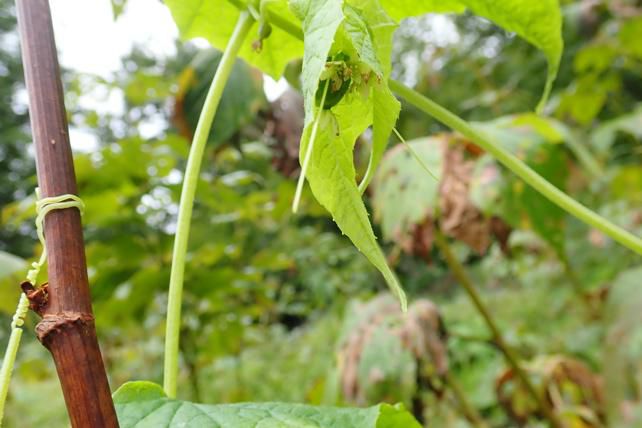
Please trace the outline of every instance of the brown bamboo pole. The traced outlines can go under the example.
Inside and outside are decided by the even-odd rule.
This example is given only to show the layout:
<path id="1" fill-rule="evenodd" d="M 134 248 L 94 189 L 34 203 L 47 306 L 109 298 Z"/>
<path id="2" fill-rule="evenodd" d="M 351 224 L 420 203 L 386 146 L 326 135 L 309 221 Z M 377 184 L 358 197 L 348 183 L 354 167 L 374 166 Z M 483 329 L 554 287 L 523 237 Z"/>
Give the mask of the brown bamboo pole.
<path id="1" fill-rule="evenodd" d="M 43 318 L 36 328 L 38 338 L 51 353 L 57 369 L 72 427 L 117 427 L 118 423 L 97 339 L 91 305 L 80 215 L 76 208 L 53 211 L 46 216 L 44 228 L 48 258 L 48 271 L 49 281 L 46 304 L 41 306 L 39 312 Z M 28 90 L 31 125 L 35 144 L 38 181 L 42 197 L 48 197 L 78 193 L 69 138 L 60 73 L 48 0 L 16 0 L 18 21 L 26 85 Z"/>

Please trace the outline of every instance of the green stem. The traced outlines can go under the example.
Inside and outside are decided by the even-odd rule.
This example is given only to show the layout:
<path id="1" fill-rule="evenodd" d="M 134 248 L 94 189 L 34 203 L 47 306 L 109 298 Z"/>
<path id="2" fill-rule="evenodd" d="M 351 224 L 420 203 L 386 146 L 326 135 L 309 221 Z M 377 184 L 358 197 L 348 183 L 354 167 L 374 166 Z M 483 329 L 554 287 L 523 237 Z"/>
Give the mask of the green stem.
<path id="1" fill-rule="evenodd" d="M 445 377 L 446 382 L 458 403 L 460 408 L 460 410 L 473 426 L 480 428 L 489 428 L 487 423 L 483 419 L 477 410 L 468 400 L 461 386 L 453 376 L 451 372 L 447 370 Z"/>
<path id="2" fill-rule="evenodd" d="M 246 12 L 242 11 L 238 19 L 236 26 L 220 61 L 199 118 L 190 150 L 182 190 L 179 209 L 178 222 L 173 252 L 169 289 L 166 329 L 164 371 L 164 388 L 167 395 L 171 398 L 176 397 L 178 370 L 179 338 L 182 294 L 188 239 L 194 199 L 204 151 L 214 117 L 224 89 L 232 69 L 242 43 L 254 22 L 253 18 Z"/>
<path id="3" fill-rule="evenodd" d="M 305 181 L 305 176 L 307 172 L 312 154 L 320 120 L 324 109 L 323 108 L 330 83 L 328 80 L 324 87 L 320 105 L 313 126 L 307 149 L 305 155 L 296 189 L 292 207 L 292 212 L 296 214 L 297 212 Z"/>
<path id="4" fill-rule="evenodd" d="M 492 155 L 505 166 L 548 199 L 569 213 L 591 226 L 601 231 L 626 247 L 642 255 L 642 239 L 636 236 L 595 213 L 561 191 L 513 155 L 488 139 L 476 130 L 468 123 L 451 112 L 419 93 L 394 80 L 390 80 L 389 85 L 392 90 L 422 111 L 454 130 L 458 131 Z"/>
<path id="5" fill-rule="evenodd" d="M 559 260 L 562 265 L 565 275 L 568 280 L 571 284 L 574 290 L 578 297 L 583 298 L 584 294 L 582 284 L 571 264 L 571 263 L 565 251 L 566 250 L 561 250 L 558 255 Z"/>
<path id="6" fill-rule="evenodd" d="M 393 128 L 393 132 L 409 151 L 414 158 L 427 173 L 434 179 L 438 182 L 439 180 L 430 170 L 420 157 L 416 151 L 412 147 L 403 137 L 396 128 Z"/>
<path id="7" fill-rule="evenodd" d="M 492 316 L 489 310 L 483 302 L 472 281 L 468 276 L 463 266 L 455 256 L 440 229 L 436 226 L 435 231 L 435 242 L 453 274 L 464 288 L 470 299 L 491 332 L 494 341 L 497 347 L 503 354 L 507 362 L 533 399 L 537 404 L 543 415 L 549 420 L 553 427 L 562 428 L 563 426 L 544 398 L 537 390 L 535 386 L 524 370 L 521 366 L 517 357 L 505 340 L 498 326 Z"/>
<path id="8" fill-rule="evenodd" d="M 29 308 L 29 300 L 25 294 L 21 293 L 17 309 L 11 324 L 11 333 L 0 371 L 0 428 L 2 425 L 4 411 L 12 374 L 18 350 L 23 332 L 23 327 L 24 319 Z"/>

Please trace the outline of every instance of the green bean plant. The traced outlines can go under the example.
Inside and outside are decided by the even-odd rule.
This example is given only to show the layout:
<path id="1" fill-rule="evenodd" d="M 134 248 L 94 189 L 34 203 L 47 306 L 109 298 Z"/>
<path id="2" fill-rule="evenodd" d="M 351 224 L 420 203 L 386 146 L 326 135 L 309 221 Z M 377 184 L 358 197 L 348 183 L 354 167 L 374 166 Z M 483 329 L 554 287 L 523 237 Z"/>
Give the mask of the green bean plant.
<path id="1" fill-rule="evenodd" d="M 547 76 L 542 76 L 543 93 L 536 110 L 539 115 L 544 110 L 556 76 L 563 48 L 561 11 L 557 0 L 350 0 L 166 0 L 183 39 L 202 37 L 224 52 L 212 82 L 194 134 L 183 182 L 169 288 L 163 388 L 150 382 L 129 382 L 115 392 L 114 399 L 121 426 L 201 426 L 242 427 L 259 426 L 282 427 L 301 426 L 344 427 L 419 427 L 418 423 L 403 407 L 385 404 L 359 409 L 323 407 L 280 403 L 251 403 L 204 405 L 178 401 L 177 396 L 181 303 L 192 210 L 205 146 L 221 97 L 235 60 L 239 57 L 275 79 L 281 78 L 289 61 L 302 58 L 301 87 L 304 100 L 305 118 L 299 156 L 302 168 L 293 205 L 295 213 L 303 194 L 302 190 L 306 179 L 315 198 L 329 212 L 339 228 L 379 271 L 405 311 L 407 305 L 405 294 L 377 241 L 362 196 L 375 174 L 401 110 L 400 98 L 475 143 L 523 181 L 559 207 L 638 254 L 642 254 L 642 240 L 597 214 L 564 193 L 479 129 L 406 85 L 391 79 L 392 38 L 400 20 L 429 13 L 472 13 L 485 18 L 531 43 L 545 55 L 548 65 Z M 353 158 L 356 139 L 368 128 L 372 129 L 371 149 L 367 172 L 358 183 Z M 545 405 L 541 410 L 553 426 L 561 426 Z M 512 360 L 512 354 L 506 349 L 507 359 Z"/>
<path id="2" fill-rule="evenodd" d="M 543 94 L 536 111 L 542 112 L 552 87 L 562 53 L 561 14 L 557 0 L 534 2 L 523 0 L 492 2 L 477 0 L 422 1 L 362 0 L 292 0 L 230 1 L 167 0 L 183 38 L 204 37 L 224 52 L 206 99 L 194 136 L 183 184 L 171 274 L 165 347 L 164 388 L 142 382 L 125 384 L 114 396 L 122 425 L 132 426 L 144 420 L 146 424 L 164 420 L 169 405 L 173 410 L 175 424 L 191 419 L 190 426 L 218 421 L 223 426 L 237 426 L 270 420 L 278 426 L 314 422 L 329 426 L 412 426 L 412 417 L 401 409 L 385 405 L 360 410 L 322 408 L 274 403 L 203 406 L 176 401 L 182 290 L 190 222 L 201 161 L 213 119 L 235 59 L 239 56 L 274 78 L 279 78 L 290 60 L 303 57 L 301 81 L 305 110 L 305 124 L 300 147 L 301 173 L 293 207 L 296 212 L 305 178 L 317 200 L 329 211 L 340 229 L 381 273 L 405 310 L 405 294 L 378 245 L 361 195 L 368 186 L 380 162 L 401 108 L 395 93 L 417 108 L 473 141 L 536 190 L 563 209 L 641 255 L 642 241 L 569 197 L 513 155 L 459 117 L 403 84 L 390 79 L 392 38 L 400 19 L 432 12 L 462 13 L 467 9 L 524 38 L 542 51 L 547 58 L 548 68 Z M 372 127 L 372 147 L 368 168 L 361 183 L 357 184 L 353 156 L 355 141 L 368 127 Z M 254 40 L 247 40 L 255 26 Z"/>

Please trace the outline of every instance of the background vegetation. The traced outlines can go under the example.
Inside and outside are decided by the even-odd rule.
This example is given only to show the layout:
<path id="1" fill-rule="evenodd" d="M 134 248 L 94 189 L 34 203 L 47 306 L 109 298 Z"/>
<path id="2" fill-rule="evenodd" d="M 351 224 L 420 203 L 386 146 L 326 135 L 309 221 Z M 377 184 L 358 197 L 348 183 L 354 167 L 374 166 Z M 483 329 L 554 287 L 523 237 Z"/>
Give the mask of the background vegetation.
<path id="1" fill-rule="evenodd" d="M 179 397 L 201 402 L 269 400 L 362 405 L 383 401 L 401 401 L 431 426 L 468 427 L 478 413 L 491 426 L 544 426 L 527 394 L 516 383 L 485 326 L 435 245 L 433 207 L 439 207 L 440 225 L 508 341 L 527 366 L 529 374 L 574 428 L 608 426 L 642 425 L 642 293 L 642 265 L 639 257 L 556 209 L 493 162 L 475 146 L 404 105 L 398 128 L 431 170 L 443 172 L 439 184 L 394 140 L 367 198 L 383 245 L 413 303 L 428 298 L 439 309 L 441 320 L 428 307 L 415 308 L 423 334 L 400 322 L 385 297 L 373 298 L 387 289 L 378 273 L 350 244 L 307 190 L 298 216 L 290 211 L 298 169 L 298 140 L 302 125 L 302 101 L 293 87 L 272 103 L 264 97 L 261 74 L 238 61 L 213 128 L 196 199 L 186 276 Z M 642 230 L 642 7 L 638 1 L 581 0 L 564 2 L 565 54 L 545 120 L 530 114 L 540 95 L 546 60 L 525 42 L 479 18 L 468 16 L 408 20 L 395 35 L 393 75 L 480 126 L 555 184 L 640 237 Z M 179 44 L 175 58 L 157 59 L 140 46 L 123 59 L 123 68 L 108 79 L 67 71 L 65 79 L 70 124 L 99 136 L 99 148 L 75 157 L 80 193 L 87 206 L 83 221 L 98 332 L 112 387 L 140 378 L 161 382 L 165 303 L 181 178 L 193 129 L 220 53 Z M 0 252 L 0 342 L 4 345 L 26 262 L 38 252 L 33 224 L 34 171 L 25 105 L 20 102 L 22 76 L 11 1 L 0 3 Z M 26 334 L 7 408 L 6 426 L 66 425 L 66 413 L 52 362 L 35 337 Z M 125 114 L 101 114 L 81 108 L 77 98 L 98 89 L 104 93 L 124 91 Z M 363 174 L 367 160 L 367 136 L 363 137 L 355 161 Z M 422 352 L 412 346 L 417 333 L 428 342 Z M 297 64 L 291 64 L 287 79 L 297 87 Z M 45 396 L 48 405 L 34 407 Z"/>

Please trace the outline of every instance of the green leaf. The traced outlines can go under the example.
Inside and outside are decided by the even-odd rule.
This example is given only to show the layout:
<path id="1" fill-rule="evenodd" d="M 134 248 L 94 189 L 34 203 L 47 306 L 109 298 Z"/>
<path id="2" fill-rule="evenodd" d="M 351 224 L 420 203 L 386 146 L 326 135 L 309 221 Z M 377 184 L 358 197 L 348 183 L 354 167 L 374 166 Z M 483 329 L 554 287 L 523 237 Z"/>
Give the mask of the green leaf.
<path id="1" fill-rule="evenodd" d="M 372 150 L 367 169 L 363 179 L 358 189 L 363 193 L 374 176 L 375 173 L 387 146 L 389 136 L 396 123 L 399 114 L 401 109 L 401 104 L 394 96 L 388 87 L 383 85 L 379 88 L 375 88 L 373 92 L 373 127 Z"/>
<path id="2" fill-rule="evenodd" d="M 389 128 L 386 134 L 382 124 L 380 134 L 387 139 L 397 118 L 400 105 L 385 84 L 391 69 L 390 61 L 392 46 L 392 38 L 396 25 L 385 12 L 376 0 L 356 0 L 349 2 L 341 0 L 324 0 L 320 1 L 300 0 L 292 0 L 290 4 L 292 8 L 302 21 L 304 33 L 305 52 L 303 60 L 302 83 L 306 115 L 306 124 L 312 122 L 314 102 L 322 72 L 326 67 L 326 58 L 330 55 L 337 32 L 342 24 L 346 40 L 340 40 L 335 47 L 335 51 L 349 50 L 354 51 L 354 55 L 374 72 L 380 85 L 375 86 L 375 94 L 373 101 L 375 107 L 385 111 L 379 114 L 381 121 L 386 114 L 393 125 L 385 125 Z"/>
<path id="3" fill-rule="evenodd" d="M 245 403 L 212 405 L 198 404 L 171 399 L 166 397 L 161 387 L 151 382 L 141 381 L 125 383 L 114 394 L 114 400 L 121 428 L 169 427 L 246 428 L 329 428 L 333 427 L 350 428 L 421 428 L 416 420 L 400 405 L 395 406 L 383 404 L 366 408 L 344 408 L 315 406 L 299 404 L 267 402 L 263 403 Z"/>
<path id="4" fill-rule="evenodd" d="M 464 8 L 468 8 L 475 14 L 488 19 L 508 31 L 514 32 L 538 48 L 546 55 L 548 63 L 548 74 L 541 101 L 538 106 L 538 110 L 542 109 L 547 100 L 558 70 L 563 48 L 562 29 L 562 18 L 558 0 L 504 0 L 500 1 L 478 0 L 417 1 L 407 0 L 382 0 L 383 5 L 390 14 L 397 19 L 437 12 L 463 12 Z"/>
<path id="5" fill-rule="evenodd" d="M 392 33 L 396 26 L 374 0 L 347 2 L 340 0 L 292 0 L 291 7 L 302 22 L 305 44 L 302 75 L 302 85 L 306 116 L 300 151 L 300 159 L 303 164 L 310 141 L 314 119 L 320 114 L 320 126 L 313 145 L 307 177 L 315 197 L 331 214 L 341 230 L 383 275 L 392 291 L 398 296 L 404 309 L 406 304 L 405 296 L 376 241 L 366 210 L 355 182 L 356 175 L 353 163 L 353 151 L 356 138 L 372 123 L 375 128 L 375 141 L 370 171 L 374 171 L 399 112 L 399 105 L 387 87 Z M 330 110 L 316 105 L 316 97 L 320 79 L 330 80 L 333 67 L 349 70 L 351 87 Z"/>
<path id="6" fill-rule="evenodd" d="M 439 182 L 428 175 L 421 165 L 404 145 L 398 145 L 387 152 L 375 179 L 374 185 L 375 191 L 372 201 L 376 220 L 380 223 L 384 238 L 391 241 L 400 242 L 410 233 L 415 225 L 423 223 L 426 219 L 434 216 L 438 200 Z M 417 155 L 433 174 L 440 177 L 442 166 L 442 139 L 438 137 L 420 139 L 408 142 Z"/>
<path id="7" fill-rule="evenodd" d="M 169 8 L 179 29 L 182 39 L 187 40 L 198 37 L 204 37 L 215 47 L 223 51 L 231 35 L 240 13 L 239 9 L 231 1 L 223 0 L 214 1 L 194 0 L 167 0 L 165 3 Z M 274 25 L 271 35 L 263 41 L 263 49 L 257 50 L 252 45 L 252 40 L 248 40 L 241 49 L 240 56 L 248 62 L 276 79 L 281 76 L 287 63 L 293 59 L 298 58 L 303 55 L 303 43 Z M 271 14 L 277 16 L 285 21 L 296 25 L 296 20 L 290 11 L 285 0 L 271 0 L 265 5 Z M 236 2 L 245 9 L 246 3 L 241 0 Z"/>
<path id="8" fill-rule="evenodd" d="M 370 66 L 380 80 L 386 83 L 390 76 L 391 68 L 392 38 L 397 25 L 387 14 L 378 1 L 374 0 L 354 0 L 350 3 L 355 7 L 346 7 L 345 11 L 351 11 L 346 15 L 354 20 L 361 19 L 363 23 L 361 32 L 357 31 L 349 31 L 353 43 L 358 52 L 360 59 Z M 401 109 L 401 105 L 385 83 L 374 86 L 372 93 L 373 113 L 372 129 L 373 127 L 372 149 L 367 170 L 358 189 L 363 193 L 373 178 L 387 145 L 390 134 L 395 125 Z"/>
<path id="9" fill-rule="evenodd" d="M 314 117 L 314 109 L 315 97 L 319 84 L 319 80 L 323 71 L 338 28 L 343 20 L 342 0 L 322 0 L 318 1 L 304 0 L 292 0 L 290 4 L 292 9 L 301 20 L 304 32 L 304 49 L 302 75 L 302 90 L 304 98 L 305 116 L 305 122 L 306 126 L 310 124 Z"/>
<path id="10" fill-rule="evenodd" d="M 356 138 L 364 129 L 368 119 L 369 106 L 360 99 L 360 94 L 349 94 L 349 102 L 342 103 L 330 112 L 322 109 L 319 129 L 312 153 L 307 176 L 312 190 L 316 198 L 332 215 L 334 220 L 342 231 L 366 257 L 383 275 L 392 291 L 399 299 L 405 311 L 406 297 L 379 246 L 372 230 L 366 209 L 356 184 L 356 174 L 353 162 L 353 151 Z M 302 160 L 309 143 L 310 126 L 304 132 L 300 154 Z M 334 131 L 337 126 L 341 130 L 339 138 Z"/>

